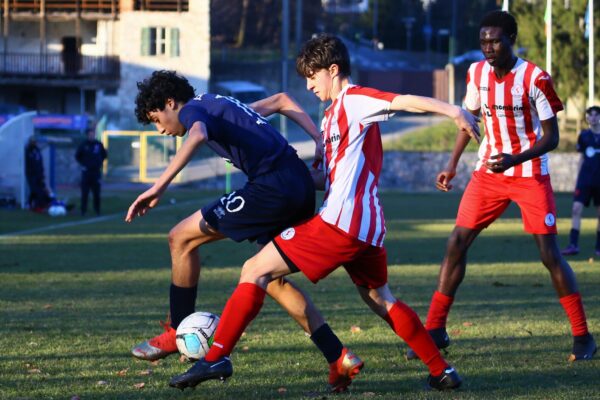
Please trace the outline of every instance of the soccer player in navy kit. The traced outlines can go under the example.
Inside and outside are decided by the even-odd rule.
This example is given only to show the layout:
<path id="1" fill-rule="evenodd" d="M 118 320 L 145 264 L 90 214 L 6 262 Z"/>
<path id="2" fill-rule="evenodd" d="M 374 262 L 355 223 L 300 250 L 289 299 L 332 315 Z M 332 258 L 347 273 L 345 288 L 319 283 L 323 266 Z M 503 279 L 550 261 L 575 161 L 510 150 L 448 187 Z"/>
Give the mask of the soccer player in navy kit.
<path id="1" fill-rule="evenodd" d="M 315 187 L 309 170 L 290 145 L 261 115 L 270 115 L 274 100 L 285 106 L 284 114 L 302 127 L 315 141 L 320 140 L 319 132 L 311 120 L 289 96 L 285 95 L 254 103 L 255 110 L 231 97 L 209 94 L 195 96 L 194 90 L 185 78 L 172 71 L 155 71 L 150 78 L 138 83 L 139 92 L 136 99 L 136 116 L 141 123 L 153 123 L 161 134 L 176 136 L 188 135 L 184 143 L 156 183 L 134 201 L 127 212 L 126 221 L 130 222 L 137 216 L 142 216 L 155 206 L 171 181 L 189 161 L 196 150 L 205 144 L 247 175 L 248 181 L 243 188 L 224 195 L 183 220 L 169 232 L 169 243 L 172 261 L 172 282 L 170 288 L 170 324 L 166 324 L 164 333 L 132 348 L 133 355 L 141 359 L 155 360 L 176 352 L 175 336 L 176 328 L 185 317 L 194 312 L 200 268 L 199 246 L 228 237 L 235 241 L 255 241 L 261 247 L 289 225 L 308 218 L 314 214 L 315 200 Z M 307 332 L 330 364 L 329 382 L 334 391 L 344 390 L 351 380 L 345 374 L 356 374 L 362 365 L 360 359 L 343 347 L 310 300 L 302 291 L 286 279 L 277 279 L 266 290 L 295 320 Z M 340 369 L 330 367 L 337 364 L 350 366 Z M 317 146 L 316 155 L 320 155 L 320 146 Z"/>
<path id="2" fill-rule="evenodd" d="M 563 255 L 575 255 L 579 253 L 578 241 L 579 237 L 583 208 L 589 206 L 591 199 L 597 208 L 598 216 L 598 223 L 596 235 L 595 254 L 600 255 L 600 106 L 592 106 L 586 110 L 586 119 L 589 125 L 589 129 L 581 131 L 577 143 L 577 151 L 581 153 L 580 167 L 577 179 L 572 209 L 572 226 L 569 236 L 569 244 L 562 252 Z"/>

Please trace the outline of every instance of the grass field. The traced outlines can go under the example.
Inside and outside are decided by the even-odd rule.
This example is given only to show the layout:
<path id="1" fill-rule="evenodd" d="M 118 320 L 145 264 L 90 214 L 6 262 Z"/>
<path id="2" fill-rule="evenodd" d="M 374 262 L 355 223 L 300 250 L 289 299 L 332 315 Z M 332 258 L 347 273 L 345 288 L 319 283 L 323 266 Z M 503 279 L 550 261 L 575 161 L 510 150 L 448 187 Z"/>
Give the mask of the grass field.
<path id="1" fill-rule="evenodd" d="M 333 398 L 323 392 L 328 367 L 311 342 L 270 299 L 233 354 L 234 375 L 225 385 L 213 381 L 182 393 L 166 386 L 170 377 L 190 367 L 173 356 L 154 364 L 136 360 L 128 354 L 132 344 L 158 333 L 167 310 L 170 269 L 166 237 L 170 227 L 216 194 L 180 190 L 166 193 L 166 204 L 128 225 L 121 220 L 128 205 L 137 192 L 105 192 L 104 218 L 85 220 L 75 215 L 55 219 L 20 211 L 0 210 L 0 330 L 0 399 L 262 399 Z M 538 261 L 533 239 L 522 232 L 518 209 L 510 208 L 504 217 L 478 239 L 470 254 L 468 272 L 450 316 L 448 329 L 453 342 L 446 356 L 465 378 L 462 390 L 450 394 L 423 391 L 427 370 L 420 362 L 403 360 L 406 347 L 363 303 L 342 270 L 315 286 L 298 274 L 291 278 L 309 292 L 343 342 L 364 359 L 366 368 L 343 398 L 372 399 L 600 399 L 600 359 L 571 365 L 565 361 L 571 347 L 570 331 L 547 274 Z M 405 194 L 390 192 L 381 195 L 387 216 L 390 281 L 393 291 L 424 318 L 460 196 L 455 194 Z M 207 245 L 201 252 L 203 269 L 196 309 L 220 313 L 237 280 L 240 264 L 255 251 L 253 245 L 228 242 Z M 600 261 L 589 258 L 593 251 L 595 220 L 588 209 L 581 238 L 582 254 L 570 259 L 578 277 L 592 331 L 600 338 Z M 564 247 L 569 226 L 570 195 L 558 195 L 560 243 Z"/>

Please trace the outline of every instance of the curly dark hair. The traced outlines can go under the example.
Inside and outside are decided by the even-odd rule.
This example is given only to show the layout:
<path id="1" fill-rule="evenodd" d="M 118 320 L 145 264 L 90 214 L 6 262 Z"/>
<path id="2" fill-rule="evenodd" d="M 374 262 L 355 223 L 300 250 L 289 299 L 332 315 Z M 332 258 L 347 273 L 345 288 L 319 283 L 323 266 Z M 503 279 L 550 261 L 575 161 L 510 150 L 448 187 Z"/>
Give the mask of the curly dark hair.
<path id="1" fill-rule="evenodd" d="M 586 114 L 591 114 L 593 112 L 600 114 L 600 107 L 598 106 L 592 106 L 586 109 Z"/>
<path id="2" fill-rule="evenodd" d="M 177 102 L 181 102 L 186 103 L 190 100 L 195 97 L 195 91 L 186 78 L 178 74 L 174 71 L 164 70 L 154 71 L 151 76 L 137 83 L 138 91 L 135 102 L 136 103 L 135 114 L 139 122 L 145 124 L 152 123 L 148 116 L 149 112 L 158 110 L 163 111 L 168 99 L 173 99 Z"/>
<path id="3" fill-rule="evenodd" d="M 498 10 L 494 10 L 486 14 L 481 21 L 480 25 L 480 29 L 484 27 L 497 27 L 502 29 L 503 34 L 509 38 L 514 40 L 517 36 L 518 30 L 517 24 L 515 18 L 509 13 L 505 11 Z"/>
<path id="4" fill-rule="evenodd" d="M 306 42 L 301 49 L 296 59 L 296 68 L 298 73 L 304 77 L 309 77 L 319 70 L 329 68 L 332 64 L 337 64 L 341 75 L 345 76 L 349 76 L 351 72 L 350 59 L 348 51 L 341 39 L 331 34 L 321 34 Z"/>

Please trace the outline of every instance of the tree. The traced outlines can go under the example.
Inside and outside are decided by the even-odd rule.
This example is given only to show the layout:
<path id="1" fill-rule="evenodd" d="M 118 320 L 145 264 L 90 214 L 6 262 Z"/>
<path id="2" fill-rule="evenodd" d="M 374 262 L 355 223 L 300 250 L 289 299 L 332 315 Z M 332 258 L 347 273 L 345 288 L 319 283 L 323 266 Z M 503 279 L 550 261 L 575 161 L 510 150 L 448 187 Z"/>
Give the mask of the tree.
<path id="1" fill-rule="evenodd" d="M 569 0 L 567 9 L 563 0 L 553 0 L 552 29 L 552 77 L 559 95 L 563 101 L 570 99 L 582 99 L 577 105 L 580 115 L 584 114 L 588 83 L 588 42 L 584 35 L 584 18 L 588 0 Z M 538 0 L 530 2 L 513 2 L 510 12 L 517 18 L 519 29 L 517 41 L 517 48 L 522 49 L 524 57 L 545 69 L 546 40 L 544 22 L 545 0 Z M 598 8 L 596 6 L 594 22 L 595 27 L 600 22 L 598 16 Z M 597 60 L 600 53 L 600 46 L 595 46 L 595 52 L 594 59 Z M 600 36 L 597 29 L 594 33 L 595 42 L 599 43 Z M 600 81 L 595 79 L 595 93 L 600 89 Z"/>

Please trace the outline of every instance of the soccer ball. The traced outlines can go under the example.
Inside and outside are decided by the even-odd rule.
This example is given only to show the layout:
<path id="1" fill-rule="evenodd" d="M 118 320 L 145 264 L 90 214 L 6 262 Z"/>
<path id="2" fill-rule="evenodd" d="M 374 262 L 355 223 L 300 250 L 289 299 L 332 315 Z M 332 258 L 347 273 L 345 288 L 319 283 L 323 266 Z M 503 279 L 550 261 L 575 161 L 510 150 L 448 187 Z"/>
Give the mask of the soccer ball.
<path id="1" fill-rule="evenodd" d="M 53 217 L 62 216 L 66 215 L 66 208 L 62 205 L 51 205 L 48 209 L 48 214 Z"/>
<path id="2" fill-rule="evenodd" d="M 176 344 L 180 353 L 190 360 L 198 360 L 205 356 L 213 342 L 213 336 L 219 321 L 218 316 L 208 312 L 196 312 L 186 317 L 179 325 L 176 332 Z"/>

